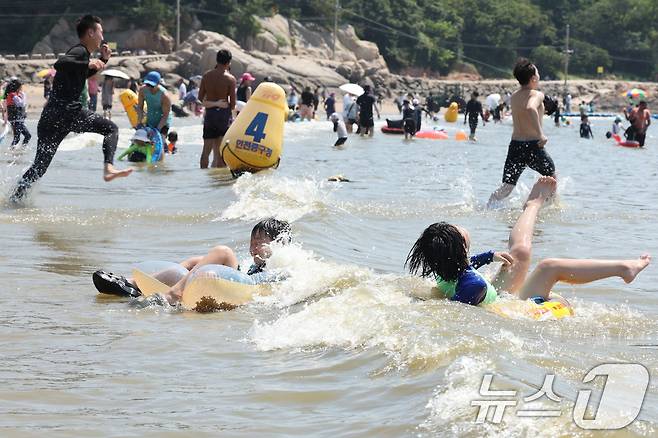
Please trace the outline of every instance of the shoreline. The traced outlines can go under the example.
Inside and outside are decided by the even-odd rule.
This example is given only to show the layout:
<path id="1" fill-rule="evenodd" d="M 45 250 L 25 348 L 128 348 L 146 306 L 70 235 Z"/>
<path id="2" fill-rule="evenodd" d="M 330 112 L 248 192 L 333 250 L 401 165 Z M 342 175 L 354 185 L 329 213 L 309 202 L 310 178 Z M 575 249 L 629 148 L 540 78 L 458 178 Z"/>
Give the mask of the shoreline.
<path id="1" fill-rule="evenodd" d="M 607 80 L 576 80 L 569 83 L 569 91 L 575 90 L 576 94 L 572 94 L 572 112 L 577 112 L 578 102 L 582 100 L 589 101 L 594 99 L 596 106 L 596 112 L 621 112 L 627 100 L 623 97 L 624 89 L 640 83 L 629 83 Z M 428 89 L 436 95 L 437 91 L 460 87 L 463 91 L 466 100 L 472 91 L 479 90 L 481 102 L 489 93 L 499 93 L 503 90 L 514 91 L 519 84 L 514 80 L 491 80 L 471 81 L 437 80 L 426 80 L 427 88 L 409 87 L 408 91 L 425 97 Z M 28 107 L 27 112 L 29 116 L 34 117 L 40 114 L 45 103 L 43 95 L 43 85 L 39 83 L 27 83 L 22 86 L 27 96 Z M 643 89 L 648 93 L 647 99 L 650 110 L 658 108 L 658 83 L 645 81 Z M 397 114 L 398 110 L 394 100 L 398 94 L 394 92 L 392 97 L 383 97 L 382 102 L 381 114 Z M 540 90 L 551 95 L 555 94 L 564 87 L 562 81 L 544 81 Z M 115 88 L 113 99 L 113 113 L 123 114 L 124 110 L 118 96 L 124 88 Z M 327 88 L 327 92 L 336 91 L 336 110 L 342 110 L 342 93 L 337 88 Z M 319 120 L 323 119 L 324 109 L 318 107 Z M 169 90 L 171 96 L 174 103 L 178 102 L 177 95 Z M 97 112 L 102 112 L 99 93 Z M 423 79 L 415 78 L 417 82 Z"/>

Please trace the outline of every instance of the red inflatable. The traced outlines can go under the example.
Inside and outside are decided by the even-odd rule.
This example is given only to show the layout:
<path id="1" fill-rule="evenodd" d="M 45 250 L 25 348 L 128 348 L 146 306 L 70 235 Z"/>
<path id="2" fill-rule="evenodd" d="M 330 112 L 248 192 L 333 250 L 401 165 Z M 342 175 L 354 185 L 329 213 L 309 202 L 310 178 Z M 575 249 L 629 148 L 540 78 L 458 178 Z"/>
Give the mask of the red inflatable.
<path id="1" fill-rule="evenodd" d="M 414 137 L 425 139 L 448 139 L 448 135 L 445 131 L 437 130 L 423 130 L 416 133 Z"/>
<path id="2" fill-rule="evenodd" d="M 641 146 L 640 145 L 639 142 L 635 141 L 626 140 L 622 141 L 621 137 L 617 134 L 613 134 L 612 137 L 616 142 L 618 146 L 633 148 L 637 148 Z"/>
<path id="3" fill-rule="evenodd" d="M 382 132 L 386 134 L 404 134 L 404 130 L 401 128 L 392 128 L 387 126 L 383 126 L 381 129 Z"/>

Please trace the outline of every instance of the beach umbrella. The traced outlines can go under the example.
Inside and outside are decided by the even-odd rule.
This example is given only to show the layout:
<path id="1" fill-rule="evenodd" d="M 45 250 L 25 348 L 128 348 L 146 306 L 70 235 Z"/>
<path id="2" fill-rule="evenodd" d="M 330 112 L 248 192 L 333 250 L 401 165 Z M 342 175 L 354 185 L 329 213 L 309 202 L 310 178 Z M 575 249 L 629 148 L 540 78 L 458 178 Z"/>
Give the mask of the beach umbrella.
<path id="1" fill-rule="evenodd" d="M 638 88 L 634 88 L 626 92 L 626 97 L 630 100 L 634 102 L 635 102 L 646 99 L 646 95 L 645 91 Z"/>
<path id="2" fill-rule="evenodd" d="M 347 93 L 358 96 L 362 95 L 364 93 L 364 89 L 360 86 L 358 84 L 348 83 L 340 86 L 339 89 Z"/>
<path id="3" fill-rule="evenodd" d="M 500 94 L 495 93 L 487 96 L 485 102 L 489 109 L 493 109 L 498 106 L 499 102 L 500 102 L 501 98 Z"/>
<path id="4" fill-rule="evenodd" d="M 115 69 L 109 69 L 101 72 L 101 75 L 128 80 L 131 78 L 125 73 L 119 70 Z"/>
<path id="5" fill-rule="evenodd" d="M 36 76 L 40 78 L 44 78 L 48 76 L 54 76 L 56 72 L 56 70 L 52 68 L 49 68 L 41 70 L 40 71 L 36 73 Z"/>

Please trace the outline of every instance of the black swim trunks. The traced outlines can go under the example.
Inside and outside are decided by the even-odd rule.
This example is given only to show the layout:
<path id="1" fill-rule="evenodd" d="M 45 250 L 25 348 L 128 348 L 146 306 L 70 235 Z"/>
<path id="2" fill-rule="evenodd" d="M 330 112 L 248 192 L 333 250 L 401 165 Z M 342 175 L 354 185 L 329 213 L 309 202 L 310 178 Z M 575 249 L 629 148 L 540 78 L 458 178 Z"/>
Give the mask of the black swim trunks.
<path id="1" fill-rule="evenodd" d="M 544 147 L 539 147 L 539 140 L 529 141 L 522 141 L 512 140 L 509 145 L 508 152 L 504 167 L 503 182 L 514 186 L 527 166 L 545 176 L 553 176 L 555 173 L 555 166 L 552 159 Z"/>
<path id="2" fill-rule="evenodd" d="M 203 139 L 211 139 L 223 137 L 231 123 L 231 110 L 228 108 L 207 108 L 205 111 L 203 130 Z"/>
<path id="3" fill-rule="evenodd" d="M 469 126 L 471 135 L 475 135 L 476 129 L 478 125 L 478 120 L 477 118 L 473 119 L 469 118 Z"/>

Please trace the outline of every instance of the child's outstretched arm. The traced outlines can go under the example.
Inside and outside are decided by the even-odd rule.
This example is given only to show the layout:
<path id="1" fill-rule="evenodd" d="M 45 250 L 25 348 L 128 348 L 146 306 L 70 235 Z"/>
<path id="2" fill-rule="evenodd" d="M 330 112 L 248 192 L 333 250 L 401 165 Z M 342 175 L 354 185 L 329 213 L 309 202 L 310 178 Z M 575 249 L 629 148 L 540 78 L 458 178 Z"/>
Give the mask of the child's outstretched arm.
<path id="1" fill-rule="evenodd" d="M 131 146 L 119 155 L 117 159 L 121 161 L 125 158 L 124 157 L 133 152 L 137 149 L 137 146 L 135 144 L 131 144 Z"/>
<path id="2" fill-rule="evenodd" d="M 504 266 L 508 266 L 512 264 L 514 260 L 513 256 L 507 252 L 495 252 L 492 250 L 487 252 L 475 255 L 470 258 L 470 263 L 473 268 L 477 269 L 482 266 L 490 264 L 494 261 L 501 262 Z"/>

